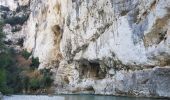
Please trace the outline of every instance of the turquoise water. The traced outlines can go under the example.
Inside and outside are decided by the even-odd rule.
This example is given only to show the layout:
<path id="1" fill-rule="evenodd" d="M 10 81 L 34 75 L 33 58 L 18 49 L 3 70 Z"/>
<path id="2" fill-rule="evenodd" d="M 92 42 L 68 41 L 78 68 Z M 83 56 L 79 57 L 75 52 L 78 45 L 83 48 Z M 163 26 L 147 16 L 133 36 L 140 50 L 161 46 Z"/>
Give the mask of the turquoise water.
<path id="1" fill-rule="evenodd" d="M 128 97 L 124 97 L 110 96 L 106 96 L 92 95 L 59 95 L 65 97 L 65 100 L 169 100 L 167 99 L 161 99 L 147 98 L 140 98 Z"/>
<path id="2" fill-rule="evenodd" d="M 126 97 L 121 97 L 111 96 L 107 96 L 91 95 L 60 95 L 56 96 L 40 95 L 13 95 L 11 96 L 4 96 L 4 99 L 2 100 L 170 100 L 170 99 L 162 99 L 146 98 L 142 98 Z"/>

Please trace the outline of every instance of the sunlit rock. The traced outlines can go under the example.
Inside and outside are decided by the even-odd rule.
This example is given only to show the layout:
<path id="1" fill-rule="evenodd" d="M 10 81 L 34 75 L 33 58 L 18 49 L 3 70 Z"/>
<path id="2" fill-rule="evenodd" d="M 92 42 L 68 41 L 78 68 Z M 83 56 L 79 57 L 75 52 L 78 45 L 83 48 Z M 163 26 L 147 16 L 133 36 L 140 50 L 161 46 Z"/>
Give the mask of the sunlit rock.
<path id="1" fill-rule="evenodd" d="M 170 77 L 167 71 L 170 67 L 164 67 L 170 65 L 170 0 L 5 0 L 1 0 L 3 5 L 7 7 L 14 12 L 17 8 L 25 6 L 29 9 L 25 11 L 30 11 L 28 19 L 21 25 L 22 29 L 18 32 L 14 33 L 7 32 L 7 33 L 14 34 L 6 38 L 13 38 L 10 40 L 15 40 L 18 35 L 14 35 L 17 33 L 22 35 L 23 39 L 23 48 L 32 53 L 32 56 L 38 57 L 41 63 L 39 69 L 47 67 L 53 70 L 55 77 L 54 84 L 56 88 L 56 93 L 85 93 L 117 95 L 129 95 L 155 97 L 170 97 L 170 87 L 169 80 Z M 9 24 L 4 27 L 8 30 L 12 28 Z"/>

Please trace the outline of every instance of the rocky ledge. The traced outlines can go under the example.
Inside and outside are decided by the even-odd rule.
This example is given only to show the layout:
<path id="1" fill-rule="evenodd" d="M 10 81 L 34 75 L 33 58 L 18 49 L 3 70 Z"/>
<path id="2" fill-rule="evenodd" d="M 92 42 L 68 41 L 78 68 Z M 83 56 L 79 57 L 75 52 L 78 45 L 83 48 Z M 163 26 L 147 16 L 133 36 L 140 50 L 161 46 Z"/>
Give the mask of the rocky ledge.
<path id="1" fill-rule="evenodd" d="M 129 71 L 125 70 L 121 70 L 116 72 L 111 75 L 106 77 L 103 79 L 99 79 L 99 75 L 97 76 L 92 76 L 86 79 L 78 79 L 80 80 L 76 83 L 71 85 L 66 85 L 65 89 L 62 87 L 63 88 L 55 90 L 60 94 L 91 94 L 110 95 L 119 95 L 130 96 L 149 97 L 169 97 L 170 93 L 170 76 L 169 78 L 170 72 L 170 67 L 168 66 L 164 67 L 157 67 L 150 69 L 138 70 L 134 71 L 130 70 Z M 94 75 L 94 73 L 92 74 L 91 72 L 91 75 Z"/>

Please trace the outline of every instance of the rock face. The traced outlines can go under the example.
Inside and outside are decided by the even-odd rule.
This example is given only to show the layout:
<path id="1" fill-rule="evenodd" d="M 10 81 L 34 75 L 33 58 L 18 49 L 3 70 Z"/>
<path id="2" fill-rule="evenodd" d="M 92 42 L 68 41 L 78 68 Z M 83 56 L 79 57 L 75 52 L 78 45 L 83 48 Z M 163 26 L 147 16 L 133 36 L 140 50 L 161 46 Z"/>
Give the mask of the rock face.
<path id="1" fill-rule="evenodd" d="M 39 57 L 41 64 L 39 68 L 49 67 L 55 74 L 55 79 L 56 93 L 87 93 L 98 94 L 121 95 L 129 95 L 155 97 L 170 97 L 170 67 L 168 67 L 170 64 L 170 0 L 26 0 L 25 2 L 21 0 L 17 0 L 12 4 L 7 2 L 10 0 L 2 0 L 2 5 L 9 7 L 10 10 L 15 10 L 12 5 L 19 4 L 16 6 L 28 5 L 30 12 L 28 20 L 22 26 L 22 30 L 17 33 L 24 35 L 24 42 L 23 47 L 33 54 L 33 56 Z"/>

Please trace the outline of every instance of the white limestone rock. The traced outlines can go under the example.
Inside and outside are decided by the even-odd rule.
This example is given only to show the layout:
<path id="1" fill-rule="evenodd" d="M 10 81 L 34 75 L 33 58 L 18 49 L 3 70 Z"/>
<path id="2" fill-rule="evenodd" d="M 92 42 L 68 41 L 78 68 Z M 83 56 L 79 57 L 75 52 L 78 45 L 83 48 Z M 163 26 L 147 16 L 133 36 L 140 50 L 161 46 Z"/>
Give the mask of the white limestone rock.
<path id="1" fill-rule="evenodd" d="M 17 8 L 16 1 L 21 5 L 25 5 L 29 3 L 31 12 L 27 21 L 22 27 L 20 34 L 24 34 L 24 48 L 31 52 L 35 57 L 39 57 L 40 63 L 39 68 L 49 67 L 56 70 L 55 77 L 56 75 L 55 82 L 57 88 L 61 87 L 58 92 L 62 89 L 68 93 L 84 91 L 89 89 L 94 91 L 94 93 L 99 94 L 127 95 L 146 96 L 151 96 L 170 97 L 170 93 L 169 89 L 164 89 L 169 87 L 169 77 L 164 66 L 170 65 L 170 0 L 32 0 L 20 1 L 2 0 L 3 5 L 8 6 L 11 10 L 15 10 Z M 161 66 L 161 68 L 153 69 L 156 66 Z M 162 72 L 166 72 L 163 76 Z M 163 85 L 159 84 L 163 82 Z"/>
<path id="2" fill-rule="evenodd" d="M 29 51 L 33 51 L 33 55 L 39 57 L 41 63 L 40 68 L 51 66 L 55 66 L 59 68 L 56 74 L 56 79 L 63 81 L 62 77 L 63 77 L 69 80 L 69 85 L 84 89 L 84 85 L 80 85 L 79 81 L 81 76 L 78 68 L 82 68 L 80 64 L 74 65 L 74 61 L 80 62 L 84 59 L 90 62 L 97 62 L 101 68 L 101 70 L 107 74 L 105 77 L 110 77 L 108 73 L 115 74 L 108 70 L 112 68 L 116 71 L 124 69 L 144 69 L 151 66 L 158 66 L 156 65 L 164 66 L 169 64 L 170 50 L 169 45 L 170 35 L 169 37 L 170 22 L 169 20 L 170 12 L 169 8 L 170 4 L 169 0 L 122 0 L 87 0 L 83 1 L 79 0 L 57 0 L 49 1 L 35 0 L 31 0 L 31 12 L 29 19 L 23 29 L 23 32 L 26 33 L 26 38 L 24 43 L 24 47 Z M 139 90 L 133 87 L 134 81 L 133 74 L 126 71 L 120 72 L 115 75 L 117 84 L 114 84 L 115 88 L 113 91 L 107 90 L 111 92 L 102 92 L 105 87 L 107 83 L 106 81 L 101 85 L 94 85 L 97 95 L 98 93 L 105 94 L 126 94 L 132 91 L 132 95 L 141 95 L 148 96 L 150 95 L 148 87 L 141 89 L 143 86 L 137 83 Z M 53 29 L 52 28 L 56 25 L 57 25 L 62 29 L 57 31 L 60 33 L 57 38 Z M 70 63 L 63 66 L 54 63 L 60 61 L 65 61 Z M 136 78 L 139 78 L 139 82 L 146 79 L 139 74 Z M 61 54 L 62 56 L 60 60 L 58 60 L 58 55 Z M 60 41 L 60 46 L 54 41 Z M 116 82 L 112 78 L 111 82 Z M 58 74 L 62 72 L 63 70 L 64 74 Z M 62 35 L 62 39 L 58 37 Z M 132 90 L 128 89 L 132 88 Z"/>

